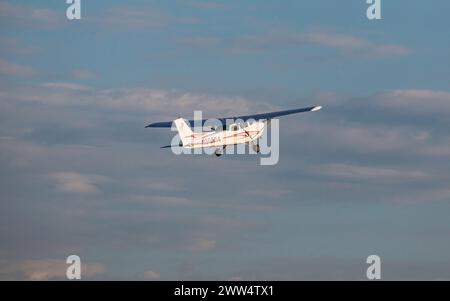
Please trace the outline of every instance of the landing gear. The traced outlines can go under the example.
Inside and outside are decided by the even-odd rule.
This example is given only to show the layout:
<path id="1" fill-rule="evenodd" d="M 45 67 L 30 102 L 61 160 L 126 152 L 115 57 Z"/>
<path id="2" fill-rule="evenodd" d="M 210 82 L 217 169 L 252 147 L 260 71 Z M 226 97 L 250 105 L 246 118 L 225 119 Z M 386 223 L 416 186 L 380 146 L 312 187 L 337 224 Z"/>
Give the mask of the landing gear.
<path id="1" fill-rule="evenodd" d="M 219 156 L 223 155 L 223 151 L 225 148 L 225 146 L 221 147 L 223 148 L 217 148 L 215 151 L 216 158 L 217 157 L 221 157 Z"/>
<path id="2" fill-rule="evenodd" d="M 253 150 L 257 153 L 260 153 L 260 148 L 259 144 L 252 144 L 252 146 Z"/>

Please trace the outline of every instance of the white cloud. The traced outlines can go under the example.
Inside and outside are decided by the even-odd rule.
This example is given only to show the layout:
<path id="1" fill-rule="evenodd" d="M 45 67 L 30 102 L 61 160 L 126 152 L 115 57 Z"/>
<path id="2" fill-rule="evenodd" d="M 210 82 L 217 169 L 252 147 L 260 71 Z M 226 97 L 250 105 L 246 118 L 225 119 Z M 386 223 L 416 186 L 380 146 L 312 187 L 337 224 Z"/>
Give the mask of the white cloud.
<path id="1" fill-rule="evenodd" d="M 64 260 L 56 259 L 42 259 L 38 260 L 26 260 L 13 263 L 0 268 L 0 275 L 5 279 L 22 279 L 34 281 L 54 280 L 57 279 L 61 280 L 66 279 L 66 272 L 68 265 Z M 95 263 L 87 263 L 89 264 L 81 263 L 81 276 L 89 278 L 106 271 L 103 265 Z"/>
<path id="2" fill-rule="evenodd" d="M 243 193 L 251 197 L 266 198 L 275 199 L 279 199 L 288 195 L 292 193 L 292 189 L 281 189 L 277 188 L 265 187 L 265 189 L 261 189 L 257 190 L 251 189 Z"/>
<path id="3" fill-rule="evenodd" d="M 411 89 L 409 90 L 394 90 L 381 93 L 375 96 L 377 101 L 381 106 L 395 110 L 399 110 L 409 112 L 413 112 L 419 114 L 444 114 L 448 115 L 450 112 L 450 92 L 445 91 L 418 89 Z"/>
<path id="4" fill-rule="evenodd" d="M 225 7 L 223 3 L 220 3 L 212 1 L 189 1 L 188 4 L 195 8 L 207 10 L 212 10 L 221 9 Z"/>
<path id="5" fill-rule="evenodd" d="M 183 25 L 199 23 L 199 20 L 190 17 L 174 16 L 165 13 L 157 9 L 148 6 L 134 7 L 123 5 L 105 9 L 94 17 L 88 15 L 83 17 L 83 23 L 88 23 L 109 29 L 114 28 L 115 30 L 146 29 L 158 29 L 165 28 L 173 24 L 181 24 Z M 44 7 L 32 7 L 29 5 L 20 5 L 7 2 L 0 2 L 0 19 L 22 26 L 39 26 L 40 28 L 51 29 L 58 28 L 68 24 L 64 12 Z"/>
<path id="6" fill-rule="evenodd" d="M 384 44 L 380 44 L 372 42 L 366 39 L 347 34 L 341 34 L 325 32 L 316 31 L 298 35 L 299 40 L 303 40 L 310 43 L 327 47 L 349 52 L 359 51 L 363 53 L 380 56 L 392 56 L 409 54 L 412 50 L 398 45 Z"/>
<path id="7" fill-rule="evenodd" d="M 74 70 L 72 74 L 73 74 L 74 78 L 80 80 L 87 80 L 94 79 L 96 76 L 93 72 L 88 70 L 78 69 L 79 70 Z"/>
<path id="8" fill-rule="evenodd" d="M 148 280 L 156 280 L 160 279 L 160 273 L 158 272 L 154 272 L 156 271 L 149 270 L 144 273 L 144 278 Z"/>
<path id="9" fill-rule="evenodd" d="M 45 83 L 41 85 L 42 87 L 54 89 L 66 90 L 81 91 L 90 90 L 90 88 L 86 86 L 74 83 L 64 82 L 53 82 L 49 83 Z"/>
<path id="10" fill-rule="evenodd" d="M 217 244 L 216 240 L 210 239 L 200 239 L 195 242 L 195 243 L 191 248 L 192 251 L 199 251 L 197 252 L 205 251 L 209 251 L 215 249 Z"/>
<path id="11" fill-rule="evenodd" d="M 191 24 L 196 24 L 200 21 L 194 18 L 178 16 L 173 16 L 154 8 L 146 6 L 138 7 L 118 6 L 107 9 L 105 13 L 97 16 L 96 18 L 87 20 L 109 29 L 112 27 L 118 30 L 139 30 L 137 29 L 151 30 L 165 28 L 174 24 L 180 24 L 184 25 Z"/>
<path id="12" fill-rule="evenodd" d="M 43 22 L 48 22 L 55 23 L 61 20 L 60 13 L 57 12 L 53 10 L 44 8 L 37 8 L 31 10 L 30 13 L 32 19 Z"/>
<path id="13" fill-rule="evenodd" d="M 406 170 L 391 168 L 380 167 L 366 166 L 347 164 L 328 164 L 326 165 L 322 165 L 314 166 L 313 172 L 331 177 L 361 180 L 374 179 L 404 180 L 419 179 L 419 180 L 428 177 L 428 176 L 425 172 L 416 170 Z"/>
<path id="14" fill-rule="evenodd" d="M 283 30 L 272 30 L 262 34 L 254 35 L 240 36 L 229 39 L 220 39 L 216 37 L 208 36 L 199 36 L 183 39 L 181 42 L 189 46 L 195 46 L 203 48 L 212 48 L 218 50 L 224 50 L 234 54 L 249 53 L 293 45 L 300 47 L 308 45 L 318 46 L 335 49 L 344 53 L 359 54 L 360 56 L 371 57 L 403 56 L 411 53 L 411 49 L 395 44 L 390 44 L 373 42 L 368 39 L 348 34 L 344 34 L 322 31 L 313 31 L 295 32 Z"/>
<path id="15" fill-rule="evenodd" d="M 450 136 L 436 122 L 448 121 L 447 117 L 450 112 L 450 91 L 411 89 L 409 90 L 395 90 L 381 92 L 366 98 L 350 97 L 346 100 L 337 98 L 337 102 L 331 102 L 329 107 L 324 106 L 323 114 L 331 113 L 326 119 L 317 124 L 315 120 L 306 122 L 302 120 L 295 121 L 296 125 L 288 126 L 287 130 L 309 136 L 323 147 L 361 153 L 390 154 L 406 154 L 410 156 L 445 157 L 450 155 Z M 363 114 L 370 114 L 370 110 L 376 113 L 367 120 L 352 123 L 348 115 L 335 115 L 334 111 L 337 109 L 341 110 L 351 109 L 355 104 Z M 424 122 L 416 122 L 419 117 Z M 288 120 L 289 123 L 294 121 Z"/>
<path id="16" fill-rule="evenodd" d="M 99 188 L 95 185 L 109 181 L 108 178 L 100 175 L 90 174 L 82 174 L 74 172 L 58 172 L 50 174 L 50 177 L 58 183 L 58 189 L 66 193 L 81 194 L 93 194 L 99 192 Z"/>
<path id="17" fill-rule="evenodd" d="M 155 204 L 165 206 L 197 206 L 202 204 L 192 200 L 185 197 L 179 196 L 160 196 L 152 194 L 153 195 L 136 195 L 129 198 L 129 202 L 130 201 L 142 204 Z"/>
<path id="18" fill-rule="evenodd" d="M 15 90 L 4 90 L 0 96 L 3 99 L 9 99 L 17 101 L 40 103 L 49 105 L 74 106 L 86 106 L 120 110 L 129 112 L 134 111 L 147 112 L 167 118 L 173 118 L 182 115 L 188 118 L 193 117 L 193 110 L 202 110 L 205 118 L 234 116 L 237 114 L 244 114 L 252 112 L 260 112 L 274 108 L 266 103 L 256 103 L 239 96 L 226 96 L 192 92 L 187 92 L 172 90 L 150 89 L 143 88 L 127 89 L 104 89 L 96 90 L 83 85 L 72 83 L 58 83 L 47 83 L 43 84 L 39 87 Z"/>
<path id="19" fill-rule="evenodd" d="M 20 42 L 18 39 L 7 36 L 0 36 L 0 53 L 6 54 L 13 54 L 26 55 L 35 53 L 39 51 L 40 51 L 40 49 L 33 46 L 26 45 Z"/>
<path id="20" fill-rule="evenodd" d="M 443 201 L 447 202 L 450 201 L 450 189 L 446 188 L 434 188 L 430 189 L 423 189 L 418 191 L 414 191 L 414 193 L 406 192 L 401 192 L 397 194 L 390 198 L 391 201 L 401 203 L 418 203 L 434 201 L 435 202 L 439 201 Z"/>
<path id="21" fill-rule="evenodd" d="M 30 7 L 26 5 L 20 5 L 14 4 L 7 2 L 0 2 L 0 17 L 5 20 L 16 22 L 16 23 L 21 25 L 40 26 L 44 26 L 50 28 L 54 26 L 63 24 L 62 21 L 64 21 L 65 15 L 55 10 L 46 8 L 36 7 Z"/>
<path id="22" fill-rule="evenodd" d="M 321 146 L 332 149 L 347 150 L 369 153 L 400 152 L 404 150 L 417 151 L 418 146 L 424 147 L 428 145 L 431 134 L 425 130 L 401 126 L 395 126 L 375 124 L 349 124 L 340 122 L 333 118 L 320 123 L 320 126 L 313 122 L 304 122 L 299 126 L 292 126 L 287 128 L 292 132 L 303 135 L 308 135 L 309 139 L 319 140 Z"/>
<path id="23" fill-rule="evenodd" d="M 28 77 L 32 75 L 34 73 L 32 68 L 31 67 L 9 62 L 3 59 L 0 59 L 0 73 L 2 73 L 9 76 Z"/>
<path id="24" fill-rule="evenodd" d="M 157 10 L 148 8 L 115 7 L 108 9 L 108 13 L 95 19 L 101 23 L 99 24 L 107 26 L 112 26 L 123 29 L 154 28 L 162 27 L 167 25 L 169 21 L 170 17 Z"/>

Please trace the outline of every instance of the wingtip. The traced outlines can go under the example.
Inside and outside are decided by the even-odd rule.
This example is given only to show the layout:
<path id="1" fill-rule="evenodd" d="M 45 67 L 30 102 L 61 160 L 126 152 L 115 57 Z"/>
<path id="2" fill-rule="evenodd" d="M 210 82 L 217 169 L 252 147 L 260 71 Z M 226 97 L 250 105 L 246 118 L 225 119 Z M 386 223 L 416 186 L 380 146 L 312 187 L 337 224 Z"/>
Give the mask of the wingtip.
<path id="1" fill-rule="evenodd" d="M 312 112 L 317 111 L 322 109 L 322 106 L 315 106 L 314 109 L 313 107 L 311 111 L 314 111 Z"/>
<path id="2" fill-rule="evenodd" d="M 172 121 L 170 122 L 159 122 L 148 124 L 148 125 L 144 127 L 146 128 L 170 128 L 172 125 Z"/>
<path id="3" fill-rule="evenodd" d="M 153 124 L 149 124 L 144 127 L 146 128 L 151 128 L 158 127 L 158 123 L 151 123 Z"/>

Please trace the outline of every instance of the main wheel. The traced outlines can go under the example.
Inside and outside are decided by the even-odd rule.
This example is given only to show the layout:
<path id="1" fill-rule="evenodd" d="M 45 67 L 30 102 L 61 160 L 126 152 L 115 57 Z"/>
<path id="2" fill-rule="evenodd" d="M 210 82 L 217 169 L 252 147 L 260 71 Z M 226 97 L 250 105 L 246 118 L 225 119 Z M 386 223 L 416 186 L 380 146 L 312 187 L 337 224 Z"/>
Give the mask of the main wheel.
<path id="1" fill-rule="evenodd" d="M 253 144 L 252 146 L 253 150 L 257 153 L 260 153 L 260 148 L 259 144 Z"/>

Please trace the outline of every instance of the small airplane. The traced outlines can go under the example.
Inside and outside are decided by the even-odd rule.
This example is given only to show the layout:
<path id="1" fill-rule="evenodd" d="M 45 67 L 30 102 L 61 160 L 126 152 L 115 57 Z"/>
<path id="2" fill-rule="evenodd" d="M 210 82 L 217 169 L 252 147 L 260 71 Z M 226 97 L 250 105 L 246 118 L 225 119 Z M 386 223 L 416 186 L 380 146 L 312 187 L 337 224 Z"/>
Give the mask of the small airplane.
<path id="1" fill-rule="evenodd" d="M 211 131 L 203 131 L 203 127 L 208 119 L 198 120 L 186 120 L 182 118 L 175 119 L 174 121 L 153 123 L 146 126 L 146 128 L 171 128 L 174 123 L 179 134 L 181 140 L 178 146 L 190 149 L 199 148 L 216 148 L 215 155 L 219 157 L 223 154 L 223 151 L 227 146 L 245 143 L 252 143 L 253 150 L 258 153 L 260 152 L 260 144 L 254 143 L 262 135 L 264 130 L 269 124 L 271 119 L 287 115 L 304 112 L 312 112 L 320 110 L 322 106 L 312 106 L 308 107 L 274 112 L 215 119 L 221 123 L 221 126 L 211 126 Z M 190 126 L 194 127 L 198 122 L 202 127 L 202 132 L 193 132 Z M 167 145 L 160 148 L 167 148 L 172 147 L 172 145 Z M 227 125 L 227 121 L 232 121 L 233 123 Z"/>

